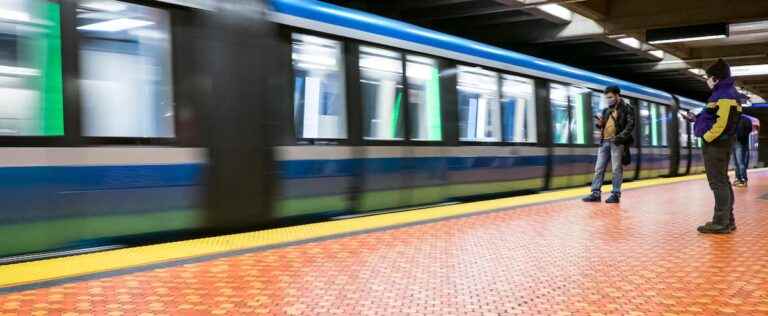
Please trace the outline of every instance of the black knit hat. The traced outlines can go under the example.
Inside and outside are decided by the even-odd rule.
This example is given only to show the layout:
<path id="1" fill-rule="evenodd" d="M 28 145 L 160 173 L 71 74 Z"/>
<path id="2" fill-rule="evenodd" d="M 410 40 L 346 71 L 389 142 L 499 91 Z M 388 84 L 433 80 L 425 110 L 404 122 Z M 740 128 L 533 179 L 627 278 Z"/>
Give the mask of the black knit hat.
<path id="1" fill-rule="evenodd" d="M 608 93 L 612 93 L 618 95 L 622 94 L 621 93 L 621 91 L 619 87 L 615 85 L 614 86 L 610 86 L 606 87 L 605 91 L 603 92 Z"/>
<path id="2" fill-rule="evenodd" d="M 716 79 L 721 80 L 731 77 L 730 66 L 722 59 L 718 59 L 718 61 L 707 69 L 706 72 L 707 75 Z"/>

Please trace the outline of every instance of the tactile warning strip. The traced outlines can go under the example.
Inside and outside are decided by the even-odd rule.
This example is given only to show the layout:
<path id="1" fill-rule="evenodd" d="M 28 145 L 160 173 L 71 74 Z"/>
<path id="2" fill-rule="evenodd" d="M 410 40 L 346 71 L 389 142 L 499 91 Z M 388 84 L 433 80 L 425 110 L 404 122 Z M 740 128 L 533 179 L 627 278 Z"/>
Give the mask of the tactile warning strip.
<path id="1" fill-rule="evenodd" d="M 335 221 L 230 235 L 186 241 L 123 249 L 83 255 L 0 266 L 0 288 L 45 281 L 142 266 L 159 263 L 241 250 L 314 239 L 407 224 L 434 220 L 488 211 L 565 199 L 585 195 L 585 188 L 578 188 L 509 198 L 431 208 Z M 656 179 L 626 183 L 623 187 L 630 189 L 702 179 L 702 174 L 688 177 Z"/>

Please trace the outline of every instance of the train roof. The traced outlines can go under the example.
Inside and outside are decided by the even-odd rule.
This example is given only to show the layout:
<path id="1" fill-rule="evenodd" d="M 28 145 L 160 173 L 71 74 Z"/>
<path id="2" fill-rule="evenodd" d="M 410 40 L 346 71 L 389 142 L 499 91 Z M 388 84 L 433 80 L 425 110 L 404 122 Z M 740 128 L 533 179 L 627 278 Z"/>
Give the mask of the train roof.
<path id="1" fill-rule="evenodd" d="M 434 55 L 554 80 L 566 82 L 600 90 L 611 85 L 619 85 L 624 94 L 666 104 L 673 104 L 673 96 L 666 92 L 558 63 L 435 31 L 396 20 L 315 0 L 271 0 L 271 19 L 275 22 L 368 41 Z"/>
<path id="2" fill-rule="evenodd" d="M 706 103 L 687 98 L 677 95 L 674 96 L 679 100 L 679 105 L 684 108 L 689 109 L 693 109 L 702 108 L 706 106 Z"/>

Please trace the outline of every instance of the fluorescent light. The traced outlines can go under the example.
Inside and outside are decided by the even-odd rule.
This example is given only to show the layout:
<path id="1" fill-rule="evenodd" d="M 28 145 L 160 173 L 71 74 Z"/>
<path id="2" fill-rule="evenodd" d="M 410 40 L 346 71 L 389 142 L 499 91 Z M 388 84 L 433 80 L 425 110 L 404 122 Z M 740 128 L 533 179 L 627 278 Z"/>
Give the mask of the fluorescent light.
<path id="1" fill-rule="evenodd" d="M 681 42 L 696 41 L 705 40 L 716 39 L 725 38 L 728 36 L 721 34 L 719 35 L 700 36 L 698 37 L 690 37 L 684 38 L 670 39 L 654 41 L 651 41 L 648 43 L 653 44 L 659 44 L 670 43 Z"/>
<path id="2" fill-rule="evenodd" d="M 638 49 L 641 47 L 641 42 L 637 39 L 633 37 L 624 37 L 626 38 L 622 38 L 618 39 L 618 41 L 625 45 L 626 45 L 633 48 Z"/>
<path id="3" fill-rule="evenodd" d="M 19 21 L 23 22 L 27 22 L 31 21 L 31 17 L 30 17 L 29 13 L 11 10 L 4 9 L 0 9 L 0 19 L 7 20 Z"/>
<path id="4" fill-rule="evenodd" d="M 31 68 L 20 67 L 8 66 L 0 65 L 0 74 L 6 75 L 23 76 L 40 76 L 40 70 Z"/>
<path id="5" fill-rule="evenodd" d="M 413 62 L 408 62 L 406 68 L 406 75 L 410 78 L 420 79 L 423 80 L 427 80 L 431 79 L 434 72 L 436 68 L 431 66 Z"/>
<path id="6" fill-rule="evenodd" d="M 140 37 L 150 39 L 166 39 L 168 36 L 163 32 L 157 30 L 147 29 L 140 29 L 131 31 L 130 30 L 130 34 Z"/>
<path id="7" fill-rule="evenodd" d="M 365 68 L 373 70 L 402 74 L 402 61 L 399 59 L 395 59 L 389 58 L 370 55 L 364 55 L 360 57 L 359 64 L 360 68 Z"/>
<path id="8" fill-rule="evenodd" d="M 731 73 L 733 77 L 740 76 L 767 75 L 768 73 L 768 64 L 757 64 L 759 65 L 731 66 Z"/>
<path id="9" fill-rule="evenodd" d="M 763 30 L 768 30 L 768 19 L 763 21 L 749 22 L 742 23 L 738 23 L 730 24 L 729 27 L 730 32 L 753 32 Z"/>
<path id="10" fill-rule="evenodd" d="M 648 52 L 650 53 L 650 54 L 659 58 L 660 59 L 664 59 L 665 55 L 665 52 L 662 50 L 652 50 Z"/>
<path id="11" fill-rule="evenodd" d="M 89 9 L 101 11 L 112 12 L 117 12 L 125 10 L 127 7 L 127 5 L 116 1 L 90 1 L 85 3 L 81 4 L 81 6 Z"/>
<path id="12" fill-rule="evenodd" d="M 687 70 L 692 73 L 700 76 L 704 76 L 705 75 L 705 71 L 703 69 L 699 68 L 692 68 Z"/>
<path id="13" fill-rule="evenodd" d="M 336 66 L 337 62 L 335 58 L 325 56 L 317 55 L 313 55 L 297 53 L 292 53 L 292 59 L 296 61 L 305 62 L 319 65 L 328 66 Z"/>
<path id="14" fill-rule="evenodd" d="M 545 4 L 547 5 L 542 5 L 538 7 L 541 10 L 554 16 L 564 20 L 569 21 L 572 19 L 572 11 L 558 4 Z"/>
<path id="15" fill-rule="evenodd" d="M 126 18 L 122 18 L 116 19 L 77 27 L 80 30 L 95 31 L 114 32 L 141 27 L 154 24 L 154 22 L 143 20 L 134 19 Z"/>

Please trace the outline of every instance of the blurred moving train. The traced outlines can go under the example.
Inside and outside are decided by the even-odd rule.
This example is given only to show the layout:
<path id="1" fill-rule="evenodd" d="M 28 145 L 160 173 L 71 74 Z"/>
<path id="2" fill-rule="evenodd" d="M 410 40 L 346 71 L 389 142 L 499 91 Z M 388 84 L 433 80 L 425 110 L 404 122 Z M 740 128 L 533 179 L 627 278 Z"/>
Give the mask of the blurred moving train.
<path id="1" fill-rule="evenodd" d="M 705 104 L 639 85 L 369 14 L 313 0 L 225 1 L 0 0 L 0 151 L 0 254 L 6 261 L 38 258 L 23 255 L 196 236 L 379 211 L 585 185 L 591 180 L 598 137 L 590 118 L 604 107 L 601 90 L 617 83 L 637 112 L 638 121 L 632 162 L 625 174 L 627 180 L 702 173 L 701 141 L 691 136 L 691 126 L 677 115 L 679 108 L 698 110 Z M 756 151 L 756 133 L 749 146 Z"/>

